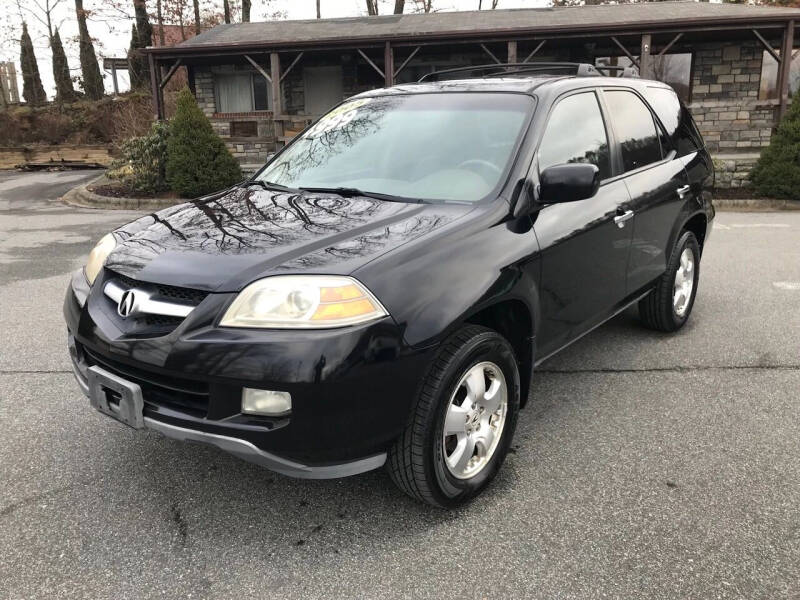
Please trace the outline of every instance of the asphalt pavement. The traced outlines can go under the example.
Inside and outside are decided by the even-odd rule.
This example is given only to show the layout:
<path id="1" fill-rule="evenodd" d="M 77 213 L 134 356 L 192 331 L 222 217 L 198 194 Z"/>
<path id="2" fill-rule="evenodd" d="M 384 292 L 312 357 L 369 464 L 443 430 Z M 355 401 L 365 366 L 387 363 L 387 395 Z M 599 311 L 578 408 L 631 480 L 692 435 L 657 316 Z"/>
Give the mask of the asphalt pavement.
<path id="1" fill-rule="evenodd" d="M 531 404 L 522 412 L 511 454 L 494 484 L 473 503 L 452 513 L 427 507 L 400 494 L 383 471 L 335 481 L 298 481 L 274 474 L 206 447 L 167 440 L 152 432 L 135 432 L 93 411 L 71 377 L 61 307 L 70 272 L 80 266 L 95 240 L 136 213 L 71 208 L 56 201 L 67 189 L 96 175 L 90 172 L 0 173 L 0 599 L 69 598 L 671 598 L 800 598 L 800 212 L 720 213 L 702 262 L 699 294 L 689 324 L 675 336 L 643 330 L 634 310 L 624 313 L 542 365 L 535 378 Z"/>

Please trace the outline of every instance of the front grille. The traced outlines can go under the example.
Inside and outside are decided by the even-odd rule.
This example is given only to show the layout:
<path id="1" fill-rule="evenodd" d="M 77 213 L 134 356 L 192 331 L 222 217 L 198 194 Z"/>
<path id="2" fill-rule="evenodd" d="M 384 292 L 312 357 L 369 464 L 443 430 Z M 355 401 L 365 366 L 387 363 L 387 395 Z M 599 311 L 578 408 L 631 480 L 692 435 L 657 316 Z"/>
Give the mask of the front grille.
<path id="1" fill-rule="evenodd" d="M 205 418 L 208 412 L 209 400 L 209 387 L 207 383 L 195 380 L 167 376 L 151 371 L 131 366 L 97 354 L 83 346 L 83 353 L 87 366 L 98 366 L 124 379 L 137 384 L 141 387 L 145 403 L 158 407 L 168 408 L 200 418 Z"/>
<path id="2" fill-rule="evenodd" d="M 128 335 L 140 337 L 153 337 L 167 335 L 177 328 L 183 321 L 184 317 L 177 317 L 152 314 L 144 314 L 133 317 L 122 318 L 117 311 L 117 303 L 103 294 L 102 304 L 105 313 L 121 331 Z M 103 283 L 113 282 L 125 289 L 135 288 L 149 292 L 153 299 L 197 306 L 209 295 L 207 291 L 168 285 L 139 281 L 108 269 Z"/>
<path id="3" fill-rule="evenodd" d="M 160 315 L 146 315 L 140 319 L 148 326 L 156 328 L 161 327 L 166 327 L 175 328 L 183 321 L 183 317 L 175 317 Z"/>
<path id="4" fill-rule="evenodd" d="M 187 304 L 198 305 L 210 293 L 206 291 L 188 288 L 138 281 L 131 278 L 112 271 L 110 271 L 111 276 L 106 280 L 117 280 L 123 287 L 130 288 L 138 288 L 151 289 L 156 291 L 156 297 L 166 300 L 177 300 Z"/>

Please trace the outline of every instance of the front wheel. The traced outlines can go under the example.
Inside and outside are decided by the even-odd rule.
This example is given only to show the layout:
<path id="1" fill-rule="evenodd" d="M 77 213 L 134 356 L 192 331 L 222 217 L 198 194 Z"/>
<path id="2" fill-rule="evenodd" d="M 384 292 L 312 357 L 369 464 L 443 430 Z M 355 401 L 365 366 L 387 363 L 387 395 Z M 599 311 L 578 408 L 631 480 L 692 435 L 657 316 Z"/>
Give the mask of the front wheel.
<path id="1" fill-rule="evenodd" d="M 392 479 L 404 492 L 417 499 L 439 507 L 451 507 L 464 503 L 478 493 L 493 479 L 504 460 L 515 429 L 520 401 L 520 377 L 513 350 L 505 338 L 487 328 L 470 325 L 462 328 L 444 343 L 422 385 L 407 426 L 389 453 L 387 464 Z"/>
<path id="2" fill-rule="evenodd" d="M 688 319 L 694 304 L 699 280 L 700 247 L 693 232 L 685 231 L 680 237 L 674 248 L 665 272 L 659 280 L 654 290 L 639 302 L 640 318 L 646 327 L 661 331 L 672 332 L 681 328 Z"/>

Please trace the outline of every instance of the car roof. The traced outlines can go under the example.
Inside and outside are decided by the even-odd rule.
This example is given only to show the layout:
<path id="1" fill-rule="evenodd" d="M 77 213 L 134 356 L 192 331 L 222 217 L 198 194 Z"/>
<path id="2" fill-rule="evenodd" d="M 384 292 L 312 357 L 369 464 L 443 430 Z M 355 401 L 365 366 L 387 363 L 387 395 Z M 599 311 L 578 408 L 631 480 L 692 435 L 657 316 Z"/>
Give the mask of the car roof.
<path id="1" fill-rule="evenodd" d="M 560 93 L 579 88 L 609 86 L 621 86 L 639 89 L 646 87 L 654 87 L 670 88 L 660 81 L 628 77 L 583 76 L 542 74 L 534 75 L 499 77 L 494 76 L 463 79 L 454 79 L 397 85 L 389 88 L 380 88 L 359 94 L 356 98 L 401 94 L 443 93 L 452 92 L 506 92 L 532 94 L 536 92 Z"/>

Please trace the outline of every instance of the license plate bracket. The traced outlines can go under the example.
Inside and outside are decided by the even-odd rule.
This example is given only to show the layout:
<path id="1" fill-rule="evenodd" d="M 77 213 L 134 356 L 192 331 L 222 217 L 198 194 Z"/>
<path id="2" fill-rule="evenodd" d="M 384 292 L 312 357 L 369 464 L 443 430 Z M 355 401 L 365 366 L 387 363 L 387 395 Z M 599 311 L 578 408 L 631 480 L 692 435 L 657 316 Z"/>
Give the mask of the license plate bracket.
<path id="1" fill-rule="evenodd" d="M 137 384 L 119 377 L 97 366 L 92 366 L 87 370 L 90 404 L 97 410 L 135 429 L 144 429 L 144 418 L 143 411 L 144 405 L 141 387 Z"/>

